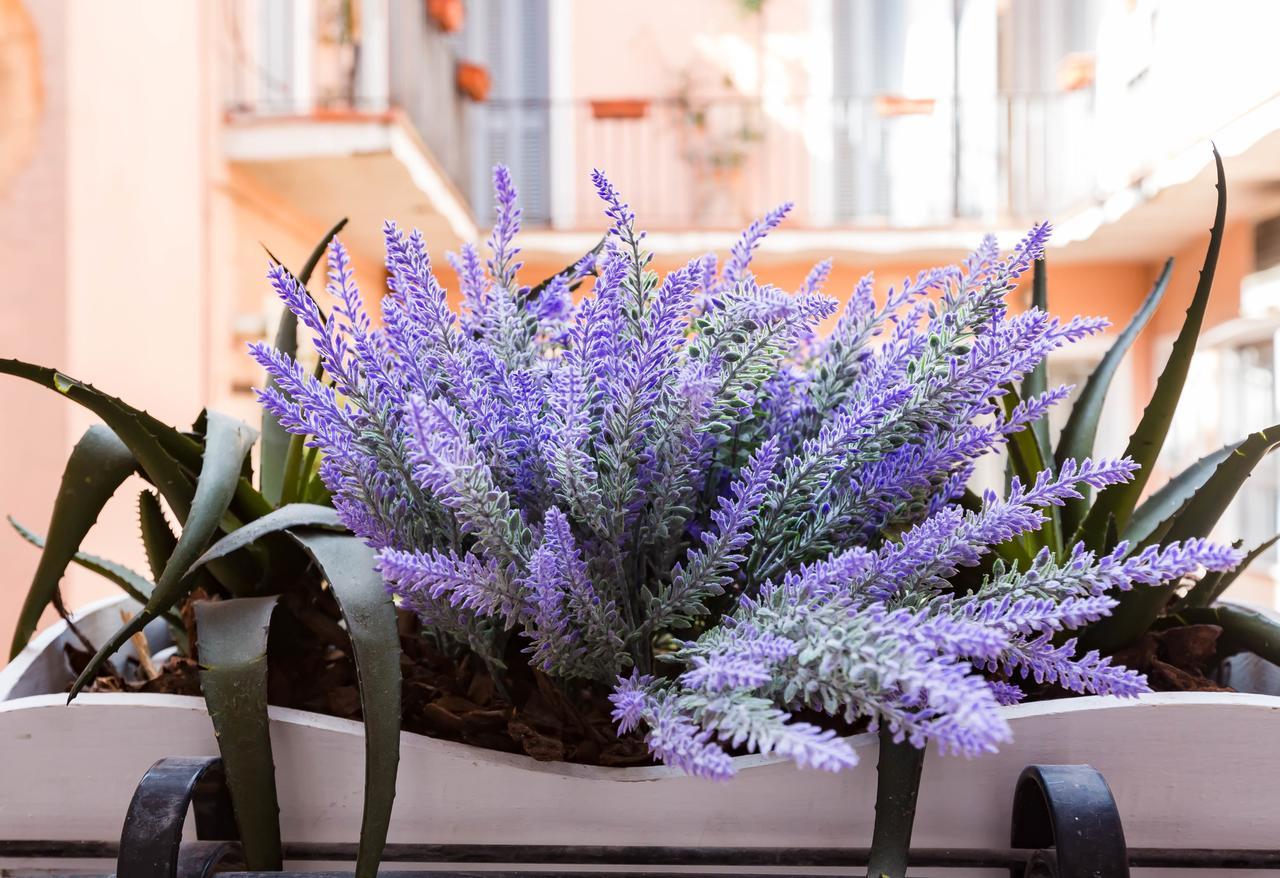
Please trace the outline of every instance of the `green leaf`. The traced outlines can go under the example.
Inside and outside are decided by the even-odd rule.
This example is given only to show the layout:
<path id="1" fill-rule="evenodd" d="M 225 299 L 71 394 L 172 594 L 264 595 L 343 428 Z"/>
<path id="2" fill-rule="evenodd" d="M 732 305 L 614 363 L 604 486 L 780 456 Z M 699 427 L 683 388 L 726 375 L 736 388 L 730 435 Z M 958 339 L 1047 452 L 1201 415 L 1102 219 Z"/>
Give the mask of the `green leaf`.
<path id="1" fill-rule="evenodd" d="M 300 531 L 291 533 L 322 570 L 339 603 L 352 643 L 366 736 L 364 805 L 355 874 L 361 878 L 374 878 L 386 840 L 393 805 L 399 757 L 400 711 L 400 648 L 394 606 L 376 569 L 374 551 L 352 535 Z"/>
<path id="2" fill-rule="evenodd" d="M 1158 526 L 1156 531 L 1162 544 L 1210 535 L 1214 527 L 1254 468 L 1280 441 L 1280 424 L 1250 435 L 1217 466 L 1213 473 L 1173 517 L 1167 526 Z M 1119 602 L 1112 614 L 1089 627 L 1080 638 L 1082 647 L 1109 653 L 1134 641 L 1151 626 L 1164 608 L 1176 583 L 1136 588 L 1118 595 Z M 1146 544 L 1153 544 L 1150 536 Z"/>
<path id="3" fill-rule="evenodd" d="M 1163 269 L 1141 306 L 1093 371 L 1075 401 L 1059 439 L 1054 458 L 1058 468 L 1068 459 L 1081 460 L 1093 456 L 1098 425 L 1111 383 L 1123 359 L 1156 310 L 1167 288 L 1173 265 L 1173 258 L 1165 262 Z M 1088 512 L 1090 489 L 1085 486 L 1083 499 L 1068 500 L 1062 511 L 1064 532 L 1073 534 Z"/>
<path id="4" fill-rule="evenodd" d="M 137 464 L 129 449 L 108 427 L 96 425 L 89 428 L 76 445 L 67 460 L 47 530 L 49 537 L 20 612 L 11 646 L 10 659 L 20 653 L 35 631 L 44 610 L 56 599 L 60 581 L 105 504 L 128 476 L 134 472 Z"/>
<path id="5" fill-rule="evenodd" d="M 121 400 L 54 369 L 12 359 L 0 359 L 0 373 L 20 377 L 59 393 L 96 414 L 130 450 L 147 478 L 157 487 L 181 520 L 185 520 L 191 502 L 192 480 L 188 473 L 198 473 L 202 463 L 202 446 L 196 439 L 125 403 Z M 247 480 L 241 479 L 237 485 L 232 510 L 240 520 L 250 520 L 270 511 L 271 507 Z"/>
<path id="6" fill-rule="evenodd" d="M 1150 544 L 1153 535 L 1158 541 L 1164 533 L 1158 530 L 1163 525 L 1171 525 L 1173 516 L 1188 502 L 1212 475 L 1219 465 L 1242 444 L 1243 439 L 1209 454 L 1189 466 L 1145 500 L 1135 511 L 1124 534 L 1124 539 L 1135 545 Z"/>
<path id="7" fill-rule="evenodd" d="M 88 553 L 77 551 L 71 560 L 79 565 L 103 577 L 115 584 L 138 603 L 145 604 L 153 588 L 153 583 L 142 575 L 119 563 Z M 44 549 L 47 543 L 43 537 L 27 528 L 11 516 L 7 516 L 9 524 L 25 541 L 38 548 Z"/>
<path id="8" fill-rule="evenodd" d="M 193 572 L 205 564 L 251 544 L 265 535 L 300 527 L 310 527 L 342 532 L 346 530 L 335 510 L 330 507 L 304 503 L 295 503 L 280 508 L 242 527 L 222 538 L 207 550 L 191 567 L 188 573 Z"/>
<path id="9" fill-rule="evenodd" d="M 68 700 L 72 700 L 95 675 L 101 666 L 122 644 L 159 614 L 172 608 L 190 592 L 193 582 L 185 577 L 186 570 L 216 532 L 236 490 L 243 461 L 256 438 L 256 431 L 242 422 L 216 412 L 210 412 L 202 466 L 181 535 L 149 600 L 142 611 L 116 632 L 88 663 L 73 685 Z"/>
<path id="10" fill-rule="evenodd" d="M 564 275 L 571 274 L 580 262 L 589 255 L 598 255 L 604 248 L 608 239 L 607 234 L 593 247 L 582 256 L 559 271 L 549 276 L 530 288 L 526 297 L 531 301 L 536 299 L 550 284 L 555 278 Z M 570 289 L 575 290 L 581 285 L 582 279 L 570 283 Z"/>
<path id="11" fill-rule="evenodd" d="M 144 490 L 139 494 L 138 505 L 139 528 L 148 565 L 154 580 L 159 578 L 168 562 L 178 541 L 165 516 L 158 497 L 153 491 Z"/>
<path id="12" fill-rule="evenodd" d="M 281 502 L 285 470 L 285 461 L 291 437 L 271 412 L 263 408 L 260 453 L 260 491 L 273 507 Z M 330 229 L 313 250 L 297 276 L 298 281 L 305 287 L 332 241 L 347 223 L 347 219 L 343 218 Z M 274 343 L 276 348 L 292 357 L 297 355 L 297 317 L 286 307 L 278 325 Z M 273 387 L 275 382 L 269 379 L 266 386 Z"/>
<path id="13" fill-rule="evenodd" d="M 1192 607 L 1183 609 L 1169 615 L 1163 621 L 1166 627 L 1174 625 L 1210 624 L 1219 626 L 1224 630 L 1220 639 L 1219 655 L 1223 656 L 1242 651 L 1249 651 L 1274 664 L 1280 664 L 1280 624 L 1263 613 L 1233 604 L 1221 604 L 1211 607 Z"/>
<path id="14" fill-rule="evenodd" d="M 1009 435 L 1007 445 L 1009 468 L 1012 474 L 1018 478 L 1024 486 L 1032 485 L 1041 471 L 1047 469 L 1048 451 L 1047 443 L 1042 443 L 1036 430 L 1028 428 Z M 1022 554 L 1032 557 L 1038 552 L 1033 543 L 1038 539 L 1042 545 L 1047 545 L 1056 555 L 1062 551 L 1062 540 L 1058 507 L 1054 506 L 1045 510 L 1046 522 L 1038 533 L 1025 535 Z M 1011 413 L 1021 400 L 1022 395 L 1009 387 L 1003 398 L 1006 413 Z"/>
<path id="15" fill-rule="evenodd" d="M 144 490 L 138 496 L 139 527 L 145 554 L 153 581 L 158 580 L 169 560 L 178 541 L 161 507 L 158 496 L 154 491 Z M 186 653 L 186 629 L 179 616 L 171 611 L 166 613 L 175 638 Z M 192 582 L 193 587 L 203 588 L 208 595 L 216 592 L 215 584 L 207 571 L 201 571 Z M 230 570 L 229 566 L 218 571 L 230 580 L 241 572 Z"/>
<path id="16" fill-rule="evenodd" d="M 1107 517 L 1114 514 L 1120 532 L 1127 530 L 1131 515 L 1163 446 L 1188 374 L 1199 336 L 1211 291 L 1225 226 L 1226 204 L 1225 176 L 1221 159 L 1215 147 L 1214 154 L 1217 176 L 1217 206 L 1209 243 L 1198 283 L 1183 324 L 1138 427 L 1130 438 L 1124 455 L 1133 459 L 1140 467 L 1131 481 L 1111 486 L 1101 491 L 1081 527 L 1082 536 L 1091 549 L 1100 549 L 1103 530 Z"/>
<path id="17" fill-rule="evenodd" d="M 1217 522 L 1236 496 L 1245 481 L 1257 466 L 1280 442 L 1280 423 L 1249 435 L 1221 461 L 1210 476 L 1176 515 L 1163 540 L 1167 542 L 1209 536 Z"/>
<path id="18" fill-rule="evenodd" d="M 1042 311 L 1048 312 L 1047 289 L 1047 270 L 1045 260 L 1041 258 L 1034 261 L 1031 306 Z M 1046 359 L 1042 359 L 1031 372 L 1024 377 L 1021 389 L 1021 395 L 1025 400 L 1045 393 L 1048 388 Z M 1042 418 L 1032 424 L 1029 429 L 1034 432 L 1037 443 L 1042 450 L 1042 458 L 1048 459 L 1047 450 L 1050 446 L 1047 418 Z"/>
<path id="19" fill-rule="evenodd" d="M 270 620 L 278 599 L 273 596 L 222 601 L 197 601 L 194 606 L 199 642 L 200 683 L 222 758 L 247 868 L 254 871 L 279 871 L 283 866 L 278 804 L 267 705 L 267 649 Z"/>
<path id="20" fill-rule="evenodd" d="M 1280 539 L 1280 533 L 1263 542 L 1247 553 L 1240 563 L 1231 571 L 1212 571 L 1204 576 L 1196 585 L 1192 587 L 1182 602 L 1181 607 L 1185 608 L 1200 607 L 1208 607 L 1218 600 L 1221 596 L 1252 563 Z"/>

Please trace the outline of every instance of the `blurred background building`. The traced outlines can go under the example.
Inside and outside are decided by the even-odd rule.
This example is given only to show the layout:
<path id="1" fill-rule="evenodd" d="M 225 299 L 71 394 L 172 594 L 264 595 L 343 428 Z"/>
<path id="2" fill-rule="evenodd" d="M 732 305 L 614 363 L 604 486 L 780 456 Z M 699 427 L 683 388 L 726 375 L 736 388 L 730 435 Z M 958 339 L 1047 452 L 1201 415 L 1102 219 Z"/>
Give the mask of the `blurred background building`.
<path id="1" fill-rule="evenodd" d="M 636 209 L 663 270 L 709 249 L 725 251 L 741 225 L 784 199 L 797 202 L 789 224 L 760 253 L 761 278 L 793 289 L 817 258 L 836 259 L 829 293 L 844 296 L 867 268 L 886 283 L 970 249 L 987 229 L 1011 244 L 1034 220 L 1050 218 L 1058 229 L 1049 258 L 1052 310 L 1104 314 L 1123 326 L 1169 255 L 1178 262 L 1166 302 L 1123 366 L 1102 425 L 1101 451 L 1119 453 L 1160 368 L 1196 280 L 1213 208 L 1209 140 L 1224 153 L 1230 186 L 1229 226 L 1202 348 L 1161 466 L 1166 472 L 1278 418 L 1275 335 L 1280 327 L 1280 67 L 1271 61 L 1280 3 L 1258 0 L 550 0 L 132 0 L 114 3 L 0 0 L 0 354 L 49 363 L 184 425 L 206 404 L 256 418 L 251 389 L 260 379 L 243 346 L 270 333 L 279 310 L 263 281 L 267 248 L 294 266 L 339 216 L 365 291 L 375 298 L 382 284 L 380 224 L 385 217 L 422 228 L 448 284 L 444 252 L 483 236 L 490 216 L 489 167 L 499 160 L 511 166 L 524 202 L 526 274 L 539 279 L 589 250 L 605 225 L 587 180 L 591 167 L 604 168 Z M 48 517 L 64 458 L 89 416 L 42 390 L 0 381 L 0 509 L 39 531 Z M 1257 543 L 1280 528 L 1280 470 L 1262 466 L 1222 524 L 1221 536 Z M 6 641 L 37 555 L 8 529 L 0 534 L 0 638 Z M 141 567 L 128 504 L 109 508 L 87 547 Z M 1052 379 L 1080 383 L 1109 344 L 1105 339 L 1067 351 L 1051 362 Z M 1237 587 L 1237 598 L 1275 605 L 1275 556 Z M 72 606 L 105 591 L 78 570 L 64 584 Z"/>

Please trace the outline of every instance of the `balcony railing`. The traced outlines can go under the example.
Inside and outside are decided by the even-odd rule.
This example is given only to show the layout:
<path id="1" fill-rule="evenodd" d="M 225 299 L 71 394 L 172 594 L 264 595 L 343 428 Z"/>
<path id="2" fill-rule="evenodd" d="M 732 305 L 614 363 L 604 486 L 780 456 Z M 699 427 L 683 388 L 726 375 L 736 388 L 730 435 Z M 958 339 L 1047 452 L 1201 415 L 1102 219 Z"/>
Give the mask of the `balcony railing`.
<path id="1" fill-rule="evenodd" d="M 747 97 L 736 95 L 468 102 L 458 97 L 453 76 L 456 46 L 425 21 L 422 3 L 361 2 L 360 29 L 330 15 L 307 17 L 290 4 L 229 0 L 226 105 L 232 116 L 262 117 L 403 111 L 439 165 L 470 200 L 480 223 L 490 217 L 489 169 L 496 161 L 509 165 L 522 193 L 526 224 L 568 229 L 596 229 L 604 224 L 587 176 L 594 166 L 606 171 L 650 229 L 733 229 L 786 199 L 797 203 L 791 227 L 909 229 L 1004 225 L 1060 216 L 1098 199 L 1092 92 L 926 99 L 885 95 L 850 97 Z"/>
<path id="2" fill-rule="evenodd" d="M 378 115 L 394 108 L 404 112 L 439 166 L 459 189 L 468 187 L 471 153 L 462 101 L 455 88 L 453 70 L 455 55 L 452 38 L 427 22 L 424 3 L 377 0 L 318 0 L 314 3 L 298 4 L 267 0 L 222 0 L 225 13 L 223 95 L 224 108 L 232 119 L 266 119 L 298 116 L 340 118 L 346 115 Z"/>
<path id="3" fill-rule="evenodd" d="M 735 228 L 785 199 L 797 202 L 793 223 L 806 227 L 929 228 L 1014 222 L 1057 216 L 1095 198 L 1091 96 L 1085 92 L 1046 96 L 1002 96 L 958 101 L 910 100 L 892 97 L 751 99 L 739 97 L 583 100 L 575 101 L 491 101 L 468 109 L 473 158 L 471 196 L 481 222 L 492 209 L 486 189 L 486 165 L 499 160 L 509 165 L 524 196 L 526 222 L 569 228 L 596 228 L 604 223 L 588 179 L 589 168 L 603 168 L 650 228 L 675 230 Z"/>

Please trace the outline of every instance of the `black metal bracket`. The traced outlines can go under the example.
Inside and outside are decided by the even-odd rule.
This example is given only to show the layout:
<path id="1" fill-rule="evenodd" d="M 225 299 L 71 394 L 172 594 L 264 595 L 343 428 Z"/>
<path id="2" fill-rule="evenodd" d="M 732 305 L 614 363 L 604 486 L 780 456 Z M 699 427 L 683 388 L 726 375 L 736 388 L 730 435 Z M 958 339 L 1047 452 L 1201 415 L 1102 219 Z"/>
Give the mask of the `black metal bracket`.
<path id="1" fill-rule="evenodd" d="M 1129 856 L 1118 809 L 1110 788 L 1100 772 L 1088 765 L 1032 765 L 1023 770 L 1016 785 L 1012 811 L 1010 847 L 1035 851 L 1024 869 L 1010 869 L 1011 878 L 1129 878 Z"/>
<path id="2" fill-rule="evenodd" d="M 136 789 L 126 814 L 117 861 L 117 878 L 204 878 L 220 868 L 239 865 L 239 837 L 221 759 L 214 757 L 191 758 L 171 757 L 156 762 L 146 773 Z M 189 809 L 194 811 L 197 843 L 184 845 L 181 839 Z"/>

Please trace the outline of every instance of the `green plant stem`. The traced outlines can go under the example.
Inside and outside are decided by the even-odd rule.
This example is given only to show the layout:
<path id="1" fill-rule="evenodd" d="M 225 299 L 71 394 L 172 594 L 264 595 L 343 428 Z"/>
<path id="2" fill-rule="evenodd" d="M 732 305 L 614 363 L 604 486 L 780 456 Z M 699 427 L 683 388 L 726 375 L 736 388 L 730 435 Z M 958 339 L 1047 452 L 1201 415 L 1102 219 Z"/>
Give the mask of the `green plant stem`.
<path id="1" fill-rule="evenodd" d="M 298 500 L 304 499 L 304 496 L 313 476 L 318 455 L 318 447 L 311 446 L 306 449 L 306 453 L 302 463 L 300 477 L 298 484 Z"/>
<path id="2" fill-rule="evenodd" d="M 290 438 L 284 465 L 284 476 L 281 499 L 281 505 L 286 505 L 297 501 L 301 484 L 305 436 L 294 434 Z"/>
<path id="3" fill-rule="evenodd" d="M 887 725 L 881 726 L 874 828 L 868 867 L 868 878 L 905 878 L 925 751 L 906 742 L 896 743 Z"/>

